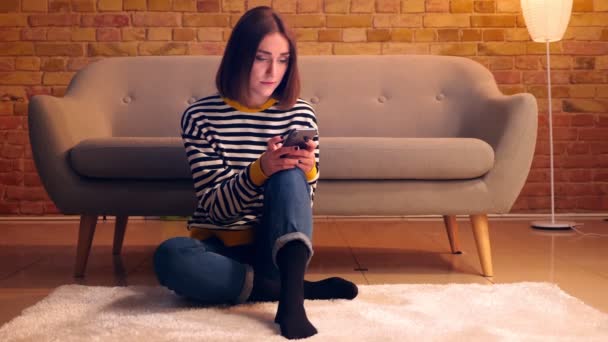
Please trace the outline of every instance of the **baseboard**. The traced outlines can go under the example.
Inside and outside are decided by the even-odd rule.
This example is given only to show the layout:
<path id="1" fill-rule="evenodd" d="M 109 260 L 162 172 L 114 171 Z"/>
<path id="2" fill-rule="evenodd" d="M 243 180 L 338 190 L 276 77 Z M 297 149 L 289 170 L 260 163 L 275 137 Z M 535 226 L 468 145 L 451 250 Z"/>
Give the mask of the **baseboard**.
<path id="1" fill-rule="evenodd" d="M 47 216 L 0 216 L 0 222 L 5 221 L 80 221 L 80 215 L 51 215 Z M 129 216 L 129 221 L 139 221 L 150 220 L 152 217 L 140 216 Z M 107 216 L 106 219 L 108 221 L 115 221 L 115 216 Z M 160 217 L 155 217 L 151 219 L 157 220 Z M 102 216 L 99 217 L 102 219 Z"/>
<path id="2" fill-rule="evenodd" d="M 315 215 L 314 218 L 321 221 L 332 220 L 395 220 L 418 221 L 435 221 L 443 219 L 441 215 L 418 215 L 396 216 L 343 216 L 321 215 Z M 55 215 L 53 216 L 0 216 L 0 222 L 15 221 L 78 221 L 81 217 L 77 215 Z M 488 214 L 488 218 L 492 220 L 521 220 L 544 219 L 550 218 L 550 214 L 537 214 L 511 213 L 509 214 Z M 604 220 L 608 220 L 608 213 L 566 213 L 554 215 L 556 218 L 567 219 Z M 161 216 L 130 216 L 128 221 L 154 221 L 161 220 Z M 456 215 L 457 220 L 469 220 L 469 215 Z M 106 221 L 115 221 L 115 216 L 107 216 Z"/>

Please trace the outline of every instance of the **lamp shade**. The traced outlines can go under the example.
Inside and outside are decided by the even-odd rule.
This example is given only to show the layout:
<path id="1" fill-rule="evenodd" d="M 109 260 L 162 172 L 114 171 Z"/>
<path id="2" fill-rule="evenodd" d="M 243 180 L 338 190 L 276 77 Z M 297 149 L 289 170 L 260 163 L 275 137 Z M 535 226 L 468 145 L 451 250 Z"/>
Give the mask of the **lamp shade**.
<path id="1" fill-rule="evenodd" d="M 532 40 L 536 42 L 554 42 L 562 39 L 569 22 L 572 8 L 573 0 L 521 0 L 521 5 L 525 22 Z"/>

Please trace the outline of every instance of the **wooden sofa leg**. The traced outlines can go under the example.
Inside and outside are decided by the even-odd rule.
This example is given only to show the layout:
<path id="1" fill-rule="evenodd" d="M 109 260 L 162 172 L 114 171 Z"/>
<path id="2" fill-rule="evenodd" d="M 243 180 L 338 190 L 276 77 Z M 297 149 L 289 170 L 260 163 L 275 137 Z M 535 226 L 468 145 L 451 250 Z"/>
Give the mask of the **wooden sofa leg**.
<path id="1" fill-rule="evenodd" d="M 76 277 L 83 277 L 87 264 L 88 258 L 90 251 L 95 231 L 98 215 L 82 215 L 80 219 L 80 223 L 78 240 L 76 260 L 74 275 Z"/>
<path id="2" fill-rule="evenodd" d="M 489 235 L 487 215 L 483 214 L 469 216 L 472 224 L 473 233 L 475 240 L 480 261 L 481 262 L 482 272 L 485 277 L 493 277 L 493 270 Z"/>
<path id="3" fill-rule="evenodd" d="M 461 254 L 460 245 L 458 235 L 458 227 L 455 215 L 444 215 L 443 217 L 448 237 L 452 254 Z"/>
<path id="4" fill-rule="evenodd" d="M 116 216 L 115 230 L 113 246 L 113 255 L 120 255 L 124 239 L 124 237 L 128 220 L 128 216 Z"/>

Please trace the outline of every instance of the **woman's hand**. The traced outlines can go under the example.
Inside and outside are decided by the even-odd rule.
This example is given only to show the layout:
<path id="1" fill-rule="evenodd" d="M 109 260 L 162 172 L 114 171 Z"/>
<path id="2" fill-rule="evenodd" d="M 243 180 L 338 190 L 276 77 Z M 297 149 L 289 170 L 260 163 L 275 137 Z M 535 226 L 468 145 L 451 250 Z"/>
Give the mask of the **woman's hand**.
<path id="1" fill-rule="evenodd" d="M 308 140 L 306 149 L 300 149 L 298 146 L 282 147 L 283 138 L 279 135 L 268 140 L 266 152 L 261 156 L 260 160 L 262 171 L 265 175 L 269 177 L 273 174 L 280 171 L 299 167 L 306 173 L 312 170 L 315 165 L 315 156 L 314 151 L 316 147 L 316 143 Z"/>
<path id="2" fill-rule="evenodd" d="M 310 172 L 314 168 L 316 164 L 315 153 L 314 154 L 317 144 L 313 141 L 309 139 L 306 143 L 306 149 L 300 149 L 295 152 L 288 154 L 287 157 L 288 158 L 298 159 L 298 164 L 295 165 L 306 173 Z"/>
<path id="3" fill-rule="evenodd" d="M 276 136 L 268 140 L 267 145 L 267 150 L 261 155 L 260 162 L 262 171 L 268 178 L 275 173 L 280 171 L 293 168 L 298 164 L 298 160 L 282 157 L 296 151 L 296 146 L 286 147 L 282 147 L 283 138 L 280 136 Z"/>

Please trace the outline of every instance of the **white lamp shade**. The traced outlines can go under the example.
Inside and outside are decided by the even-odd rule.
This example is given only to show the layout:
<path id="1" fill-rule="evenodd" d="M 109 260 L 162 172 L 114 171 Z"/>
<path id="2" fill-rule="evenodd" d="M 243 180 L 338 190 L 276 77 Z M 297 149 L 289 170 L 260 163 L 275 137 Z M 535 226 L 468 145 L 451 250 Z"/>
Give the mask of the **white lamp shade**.
<path id="1" fill-rule="evenodd" d="M 525 22 L 531 37 L 534 42 L 554 42 L 562 39 L 569 22 L 572 8 L 573 0 L 521 0 L 521 5 Z"/>

